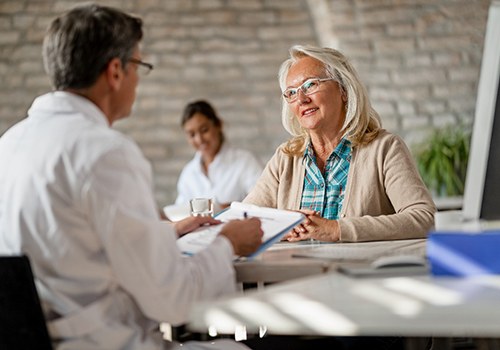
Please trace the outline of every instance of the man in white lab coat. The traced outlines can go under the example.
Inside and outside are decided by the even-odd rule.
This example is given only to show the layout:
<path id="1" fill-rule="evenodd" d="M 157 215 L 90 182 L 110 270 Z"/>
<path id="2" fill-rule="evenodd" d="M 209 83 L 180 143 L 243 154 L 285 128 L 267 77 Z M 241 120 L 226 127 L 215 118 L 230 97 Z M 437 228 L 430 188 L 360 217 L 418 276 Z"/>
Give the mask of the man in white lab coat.
<path id="1" fill-rule="evenodd" d="M 142 61 L 139 45 L 142 38 L 142 21 L 115 9 L 96 5 L 85 5 L 72 10 L 52 22 L 45 38 L 43 48 L 44 64 L 56 90 L 35 99 L 26 118 L 6 132 L 0 140 L 0 254 L 26 254 L 30 257 L 37 280 L 37 286 L 45 307 L 51 335 L 57 347 L 67 349 L 141 349 L 176 348 L 179 344 L 163 342 L 157 329 L 160 321 L 176 324 L 184 322 L 193 303 L 235 291 L 235 278 L 232 263 L 234 255 L 246 255 L 254 252 L 261 242 L 262 232 L 259 219 L 249 219 L 228 223 L 208 249 L 190 258 L 182 257 L 176 246 L 176 238 L 204 224 L 217 222 L 209 218 L 189 218 L 175 224 L 160 220 L 152 190 L 152 175 L 150 165 L 134 142 L 123 134 L 110 128 L 115 121 L 128 116 L 134 101 L 141 68 L 149 72 L 153 66 Z M 215 344 L 185 343 L 183 349 L 226 348 L 242 349 L 247 347 L 235 342 L 223 340 Z"/>

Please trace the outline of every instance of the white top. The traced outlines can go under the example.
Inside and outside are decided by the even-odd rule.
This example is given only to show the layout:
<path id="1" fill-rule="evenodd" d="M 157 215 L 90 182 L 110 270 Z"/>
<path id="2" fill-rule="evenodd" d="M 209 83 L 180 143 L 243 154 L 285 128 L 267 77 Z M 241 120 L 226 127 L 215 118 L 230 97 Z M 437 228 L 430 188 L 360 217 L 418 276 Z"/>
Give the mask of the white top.
<path id="1" fill-rule="evenodd" d="M 152 191 L 152 176 L 150 166 L 135 143 L 121 133 L 110 128 L 103 114 L 94 104 L 79 96 L 64 92 L 53 92 L 37 98 L 28 112 L 28 117 L 6 132 L 0 142 L 0 254 L 26 253 L 31 259 L 40 295 L 50 309 L 49 316 L 71 314 L 71 318 L 59 318 L 57 323 L 49 324 L 52 335 L 66 338 L 66 348 L 147 349 L 158 348 L 160 340 L 146 334 L 162 320 L 176 325 L 185 321 L 193 302 L 235 291 L 232 247 L 225 237 L 219 236 L 210 247 L 191 258 L 184 258 L 176 247 L 176 234 L 170 223 L 160 220 Z"/>
<path id="2" fill-rule="evenodd" d="M 190 199 L 199 197 L 208 198 L 213 198 L 216 203 L 229 203 L 243 200 L 252 188 L 261 174 L 263 168 L 257 159 L 249 152 L 245 150 L 234 148 L 225 142 L 208 169 L 208 177 L 203 172 L 201 155 L 198 151 L 192 160 L 184 167 L 177 184 L 178 196 L 176 200 L 176 204 L 188 203 Z"/>

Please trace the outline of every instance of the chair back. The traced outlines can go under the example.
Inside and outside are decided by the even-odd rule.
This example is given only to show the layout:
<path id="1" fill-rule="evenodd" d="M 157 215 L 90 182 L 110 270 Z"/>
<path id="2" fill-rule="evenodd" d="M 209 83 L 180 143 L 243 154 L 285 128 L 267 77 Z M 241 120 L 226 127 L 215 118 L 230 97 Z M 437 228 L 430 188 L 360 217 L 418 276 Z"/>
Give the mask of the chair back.
<path id="1" fill-rule="evenodd" d="M 20 256 L 0 256 L 0 349 L 20 349 L 52 349 L 51 343 L 42 309 L 34 281 L 34 278 L 28 257 L 24 255 Z"/>

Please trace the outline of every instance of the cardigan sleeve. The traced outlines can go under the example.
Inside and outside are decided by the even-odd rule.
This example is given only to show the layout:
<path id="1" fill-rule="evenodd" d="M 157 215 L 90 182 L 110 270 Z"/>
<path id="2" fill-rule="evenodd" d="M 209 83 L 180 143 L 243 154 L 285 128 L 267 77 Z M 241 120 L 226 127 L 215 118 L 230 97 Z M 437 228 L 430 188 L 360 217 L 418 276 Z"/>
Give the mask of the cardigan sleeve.
<path id="1" fill-rule="evenodd" d="M 420 238 L 424 237 L 434 224 L 434 214 L 436 209 L 431 196 L 420 176 L 410 152 L 400 137 L 384 132 L 379 140 L 357 150 L 350 172 L 347 193 L 339 222 L 341 241 L 358 241 Z"/>

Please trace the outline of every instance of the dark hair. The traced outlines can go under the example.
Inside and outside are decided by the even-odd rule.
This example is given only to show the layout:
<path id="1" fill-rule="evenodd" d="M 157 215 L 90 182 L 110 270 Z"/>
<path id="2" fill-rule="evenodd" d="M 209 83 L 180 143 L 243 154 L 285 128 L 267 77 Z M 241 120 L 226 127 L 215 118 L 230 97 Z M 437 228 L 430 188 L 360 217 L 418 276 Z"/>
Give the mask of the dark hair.
<path id="1" fill-rule="evenodd" d="M 45 69 L 50 78 L 55 89 L 60 90 L 70 88 L 77 89 L 91 87 L 113 58 L 119 58 L 124 67 L 132 56 L 133 52 L 143 35 L 141 19 L 131 16 L 119 10 L 95 4 L 89 4 L 76 7 L 53 21 L 48 30 L 43 43 L 43 56 Z"/>
<path id="2" fill-rule="evenodd" d="M 212 121 L 215 126 L 220 127 L 222 126 L 222 120 L 218 116 L 213 106 L 207 102 L 203 100 L 199 100 L 190 103 L 186 105 L 184 109 L 181 121 L 181 126 L 184 126 L 187 121 L 192 118 L 195 114 L 199 113 L 204 115 L 211 121 Z"/>

